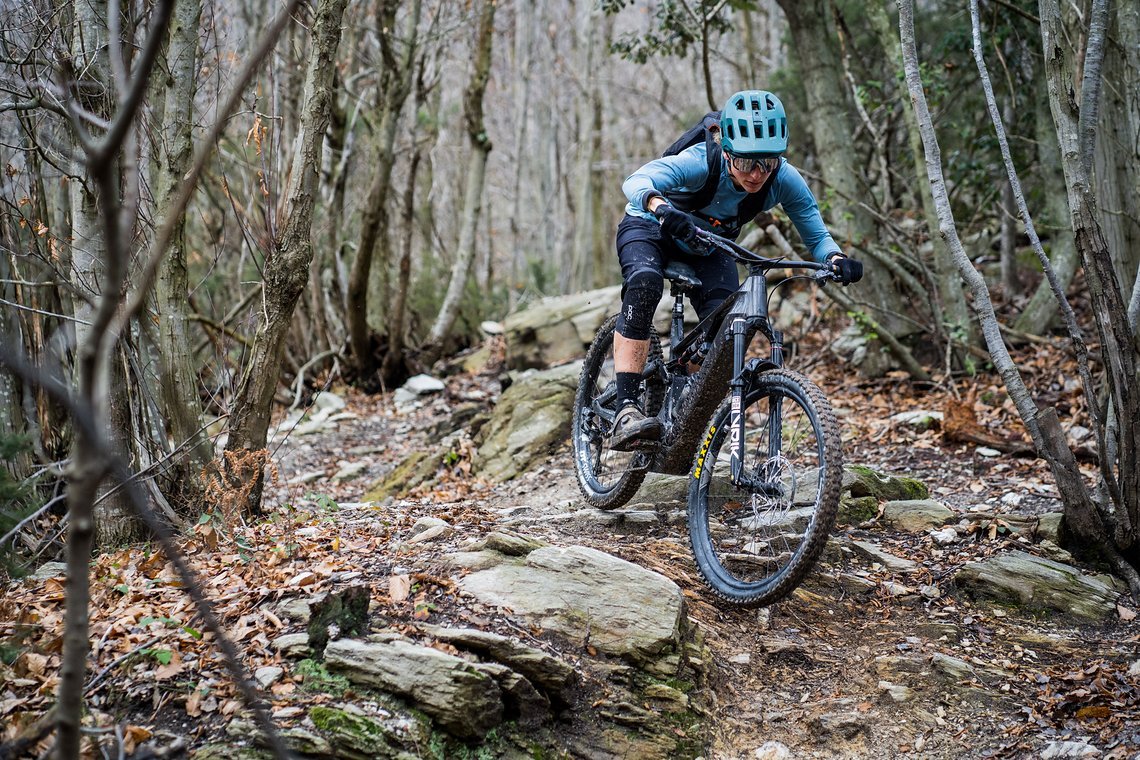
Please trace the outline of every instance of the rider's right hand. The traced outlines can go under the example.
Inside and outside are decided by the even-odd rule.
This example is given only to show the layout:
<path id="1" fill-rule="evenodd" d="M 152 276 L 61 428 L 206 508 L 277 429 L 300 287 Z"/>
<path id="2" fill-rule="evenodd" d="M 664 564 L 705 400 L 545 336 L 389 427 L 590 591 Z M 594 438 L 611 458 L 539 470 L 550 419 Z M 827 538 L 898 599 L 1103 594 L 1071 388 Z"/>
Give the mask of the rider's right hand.
<path id="1" fill-rule="evenodd" d="M 863 271 L 863 266 L 861 262 L 855 259 L 850 258 L 842 254 L 834 254 L 827 260 L 835 274 L 838 282 L 845 285 L 857 282 L 862 279 Z"/>
<path id="2" fill-rule="evenodd" d="M 690 216 L 667 203 L 660 203 L 653 213 L 660 220 L 662 228 L 672 239 L 683 242 L 691 240 L 695 235 L 696 228 Z"/>

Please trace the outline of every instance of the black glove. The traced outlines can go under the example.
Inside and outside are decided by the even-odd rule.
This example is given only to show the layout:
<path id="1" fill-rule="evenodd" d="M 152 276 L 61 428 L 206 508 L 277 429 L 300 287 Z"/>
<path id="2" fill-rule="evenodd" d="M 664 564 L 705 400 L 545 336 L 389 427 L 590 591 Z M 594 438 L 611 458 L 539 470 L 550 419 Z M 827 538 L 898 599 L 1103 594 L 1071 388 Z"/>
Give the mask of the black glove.
<path id="1" fill-rule="evenodd" d="M 845 285 L 857 282 L 863 277 L 863 266 L 860 261 L 850 258 L 842 254 L 833 254 L 827 259 L 830 265 L 832 270 L 836 275 L 837 281 Z"/>
<path id="2" fill-rule="evenodd" d="M 660 220 L 662 228 L 666 234 L 675 240 L 684 242 L 692 239 L 695 235 L 695 226 L 690 216 L 686 213 L 678 210 L 667 203 L 661 203 L 653 213 Z"/>

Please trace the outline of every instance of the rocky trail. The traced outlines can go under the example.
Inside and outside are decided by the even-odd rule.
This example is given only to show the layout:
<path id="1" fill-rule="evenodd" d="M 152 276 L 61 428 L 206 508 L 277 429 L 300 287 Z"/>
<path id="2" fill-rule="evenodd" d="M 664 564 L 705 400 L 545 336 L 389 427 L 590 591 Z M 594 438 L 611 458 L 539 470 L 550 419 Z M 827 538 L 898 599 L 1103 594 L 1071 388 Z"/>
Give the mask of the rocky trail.
<path id="1" fill-rule="evenodd" d="M 504 632 L 538 626 L 586 673 L 605 660 L 605 671 L 637 661 L 636 645 L 622 640 L 632 630 L 670 630 L 668 594 L 655 586 L 649 609 L 638 606 L 637 573 L 590 593 L 613 594 L 614 620 L 558 619 L 560 606 L 582 607 L 582 600 L 526 599 L 505 574 L 466 584 L 495 565 L 494 550 L 528 557 L 522 576 L 540 572 L 544 561 L 531 562 L 534 545 L 575 552 L 579 546 L 630 562 L 677 584 L 689 621 L 665 638 L 689 637 L 682 663 L 639 665 L 664 681 L 662 689 L 615 714 L 612 671 L 591 709 L 646 742 L 563 744 L 563 750 L 586 757 L 704 756 L 718 758 L 845 757 L 1133 757 L 1140 749 L 1140 643 L 1123 585 L 1075 561 L 1063 548 L 1057 503 L 1032 461 L 993 463 L 988 451 L 944 449 L 913 413 L 890 442 L 859 442 L 849 430 L 848 457 L 858 462 L 875 450 L 874 470 L 850 466 L 842 517 L 822 564 L 791 598 L 765 610 L 719 608 L 705 590 L 689 553 L 684 518 L 685 479 L 652 475 L 629 505 L 611 513 L 584 507 L 577 491 L 566 443 L 521 476 L 495 487 L 473 487 L 464 461 L 438 484 L 390 504 L 419 521 L 401 535 L 416 548 L 405 571 L 459 574 L 458 609 L 433 611 L 455 625 L 499 622 L 489 611 L 509 609 L 515 614 Z M 449 427 L 439 421 L 468 401 L 494 397 L 456 378 L 439 395 L 376 410 L 375 418 L 426 432 L 425 444 Z M 534 583 L 539 595 L 570 593 L 553 581 Z M 569 560 L 598 574 L 597 554 Z M 661 740 L 660 722 L 679 713 L 683 716 Z M 607 649 L 603 626 L 616 626 Z M 337 426 L 343 435 L 354 421 Z"/>
<path id="2" fill-rule="evenodd" d="M 574 481 L 566 435 L 577 364 L 536 372 L 502 372 L 502 346 L 494 341 L 445 379 L 419 378 L 396 392 L 371 397 L 337 386 L 279 421 L 272 448 L 277 470 L 262 521 L 215 514 L 197 525 L 186 547 L 291 747 L 307 756 L 334 758 L 828 758 L 1137 757 L 1140 752 L 1140 630 L 1122 584 L 1066 552 L 1056 493 L 1040 463 L 949 439 L 947 414 L 963 413 L 999 445 L 1017 427 L 998 387 L 961 380 L 916 392 L 901 377 L 861 382 L 819 347 L 800 365 L 828 390 L 842 423 L 847 468 L 840 519 L 821 564 L 792 596 L 768 609 L 744 610 L 720 607 L 706 590 L 691 558 L 685 523 L 686 477 L 651 476 L 627 507 L 608 513 L 584 506 Z M 197 758 L 265 757 L 251 721 L 163 556 L 134 549 L 98 557 L 93 573 L 91 717 L 103 726 L 128 717 L 127 746 L 189 747 Z M 22 646 L 0 664 L 0 713 L 9 739 L 42 715 L 54 684 L 63 585 L 58 566 L 47 565 L 31 578 L 10 583 L 2 600 L 3 640 Z M 1039 372 L 1057 372 L 1054 404 L 1080 403 L 1056 356 L 1044 356 Z M 560 324 L 546 314 L 533 325 Z"/>

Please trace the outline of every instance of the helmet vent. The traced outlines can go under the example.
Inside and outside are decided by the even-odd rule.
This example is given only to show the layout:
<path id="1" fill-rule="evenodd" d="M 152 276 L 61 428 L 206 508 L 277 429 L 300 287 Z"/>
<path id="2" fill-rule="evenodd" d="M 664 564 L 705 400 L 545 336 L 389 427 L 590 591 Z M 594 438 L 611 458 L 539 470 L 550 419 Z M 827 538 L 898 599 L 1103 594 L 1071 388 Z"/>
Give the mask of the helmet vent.
<path id="1" fill-rule="evenodd" d="M 733 155 L 742 156 L 756 155 L 771 156 L 783 154 L 787 149 L 788 124 L 784 107 L 776 94 L 760 89 L 738 91 L 728 99 L 720 114 L 720 123 L 723 149 Z"/>

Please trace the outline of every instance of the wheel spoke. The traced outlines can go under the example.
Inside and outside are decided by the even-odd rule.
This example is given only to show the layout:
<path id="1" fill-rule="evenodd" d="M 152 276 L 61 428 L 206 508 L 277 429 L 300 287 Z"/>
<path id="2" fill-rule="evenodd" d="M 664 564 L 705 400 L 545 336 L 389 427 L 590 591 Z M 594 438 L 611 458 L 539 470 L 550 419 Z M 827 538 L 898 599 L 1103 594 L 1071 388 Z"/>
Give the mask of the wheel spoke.
<path id="1" fill-rule="evenodd" d="M 740 604 L 767 604 L 790 591 L 813 563 L 831 527 L 838 501 L 839 459 L 837 424 L 824 396 L 805 377 L 786 371 L 769 372 L 745 399 L 745 460 L 740 484 L 731 483 L 727 404 L 723 406 L 711 424 L 714 429 L 705 461 L 712 463 L 690 487 L 690 528 L 698 566 L 709 584 L 725 599 Z"/>
<path id="2" fill-rule="evenodd" d="M 616 452 L 609 448 L 607 439 L 616 413 L 616 388 L 613 352 L 613 337 L 617 317 L 611 317 L 599 330 L 587 354 L 576 394 L 572 444 L 579 486 L 588 503 L 603 508 L 615 508 L 622 505 L 637 491 L 647 469 L 641 455 L 635 452 Z M 660 384 L 648 383 L 643 401 L 647 409 L 659 409 L 664 391 Z M 650 334 L 650 361 L 661 361 L 660 343 L 654 332 Z"/>

